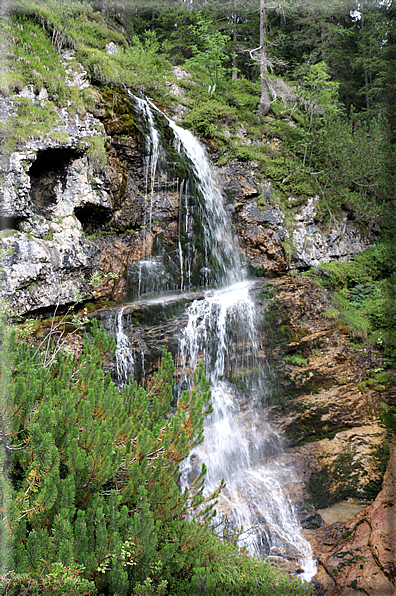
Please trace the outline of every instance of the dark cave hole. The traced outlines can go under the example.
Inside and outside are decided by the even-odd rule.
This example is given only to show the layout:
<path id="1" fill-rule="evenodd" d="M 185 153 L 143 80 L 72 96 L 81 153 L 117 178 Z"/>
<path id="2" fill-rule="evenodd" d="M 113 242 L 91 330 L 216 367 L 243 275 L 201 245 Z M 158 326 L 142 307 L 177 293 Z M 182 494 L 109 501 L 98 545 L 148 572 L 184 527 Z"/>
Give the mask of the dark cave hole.
<path id="1" fill-rule="evenodd" d="M 64 188 L 67 176 L 67 169 L 70 163 L 82 154 L 74 149 L 62 149 L 61 148 L 38 151 L 36 159 L 30 167 L 29 173 L 31 184 L 31 196 L 36 213 L 45 217 L 49 216 L 52 208 L 57 201 L 56 188 L 59 184 Z"/>
<path id="2" fill-rule="evenodd" d="M 74 213 L 77 218 L 81 223 L 84 231 L 88 234 L 92 234 L 102 226 L 106 224 L 110 220 L 111 216 L 111 211 L 107 208 L 101 206 L 90 204 L 88 204 L 81 207 L 75 207 Z"/>
<path id="3" fill-rule="evenodd" d="M 22 220 L 23 222 L 23 218 L 9 217 L 4 217 L 0 216 L 0 231 L 9 230 L 14 230 L 18 231 L 20 229 L 19 227 Z"/>

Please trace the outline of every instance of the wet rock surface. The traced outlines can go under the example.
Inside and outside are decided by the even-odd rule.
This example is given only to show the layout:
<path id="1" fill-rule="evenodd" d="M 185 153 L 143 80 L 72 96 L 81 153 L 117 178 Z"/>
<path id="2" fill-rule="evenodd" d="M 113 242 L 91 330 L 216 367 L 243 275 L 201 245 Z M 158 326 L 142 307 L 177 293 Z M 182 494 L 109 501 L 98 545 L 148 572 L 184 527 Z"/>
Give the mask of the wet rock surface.
<path id="1" fill-rule="evenodd" d="M 337 523 L 329 525 L 307 535 L 318 559 L 318 571 L 314 581 L 316 593 L 331 596 L 352 596 L 358 593 L 363 593 L 372 596 L 392 596 L 396 594 L 396 559 L 395 555 L 396 535 L 396 452 L 393 446 L 381 491 L 371 505 L 361 511 L 347 524 Z"/>
<path id="2" fill-rule="evenodd" d="M 383 366 L 383 356 L 372 351 L 351 349 L 350 340 L 343 329 L 322 317 L 329 305 L 327 292 L 316 287 L 309 279 L 284 277 L 267 283 L 263 288 L 262 301 L 268 317 L 264 338 L 264 348 L 281 384 L 282 406 L 270 405 L 271 420 L 288 444 L 284 459 L 292 465 L 301 481 L 290 493 L 306 530 L 305 535 L 313 546 L 319 569 L 313 581 L 316 594 L 351 596 L 359 592 L 377 596 L 396 593 L 394 564 L 395 558 L 394 544 L 395 453 L 387 431 L 379 422 L 380 401 L 393 402 L 391 392 L 370 390 L 361 383 L 369 369 Z M 325 524 L 316 510 L 346 500 L 372 502 L 347 523 Z"/>
<path id="3" fill-rule="evenodd" d="M 366 388 L 359 384 L 368 369 L 383 365 L 381 356 L 371 351 L 353 350 L 342 329 L 322 316 L 331 303 L 328 294 L 307 279 L 282 277 L 267 283 L 259 283 L 254 291 L 260 298 L 263 317 L 261 361 L 270 363 L 269 393 L 264 400 L 273 424 L 287 447 L 281 458 L 282 465 L 292 467 L 301 481 L 290 479 L 288 489 L 319 564 L 314 582 L 317 594 L 351 596 L 359 592 L 377 596 L 396 594 L 395 543 L 395 453 L 393 448 L 381 492 L 380 490 L 389 452 L 386 432 L 379 422 L 380 402 L 395 403 L 395 395 Z M 148 195 L 144 161 L 143 127 L 139 129 L 137 113 L 124 97 L 110 110 L 112 96 L 99 98 L 92 115 L 72 116 L 66 108 L 57 110 L 58 121 L 43 139 L 30 141 L 0 162 L 2 181 L 0 185 L 1 248 L 5 250 L 1 294 L 15 312 L 30 313 L 73 303 L 77 293 L 86 293 L 89 276 L 95 271 L 117 274 L 117 279 L 107 278 L 98 289 L 98 300 L 126 301 L 135 290 L 129 270 L 140 260 L 166 255 L 170 269 L 178 263 L 181 205 L 178 181 L 180 162 L 160 178 Z M 292 226 L 286 229 L 284 213 L 272 205 L 270 185 L 258 185 L 251 165 L 232 162 L 213 171 L 246 263 L 255 275 L 283 273 L 290 268 L 295 271 L 332 260 L 346 260 L 364 249 L 376 239 L 371 233 L 364 233 L 347 215 L 327 231 L 319 230 L 314 197 L 293 216 Z M 192 292 L 148 301 L 140 301 L 93 313 L 109 332 L 117 333 L 120 310 L 128 324 L 127 338 L 135 353 L 136 378 L 150 384 L 150 377 L 157 368 L 163 345 L 178 359 L 179 334 L 186 322 L 185 307 L 203 293 Z M 316 509 L 347 499 L 369 500 L 373 502 L 349 522 L 325 525 Z M 70 52 L 63 55 L 68 85 L 82 89 L 89 85 L 85 72 Z M 106 139 L 105 163 L 95 163 L 89 142 L 96 136 Z M 17 114 L 13 100 L 0 98 L 0 120 L 11 122 Z M 36 94 L 32 88 L 25 88 L 20 94 L 39 107 L 47 101 L 46 93 Z M 292 239 L 295 251 L 290 263 L 285 254 L 283 242 Z M 169 148 L 173 144 L 168 124 L 164 121 L 161 126 Z M 69 342 L 75 352 L 82 348 L 77 336 Z M 116 376 L 116 362 L 110 362 L 107 367 Z M 173 85 L 173 92 L 183 94 L 182 86 Z M 184 71 L 174 72 L 178 79 L 184 79 Z M 174 110 L 181 120 L 184 111 Z"/>
<path id="4" fill-rule="evenodd" d="M 162 118 L 162 131 L 169 155 L 161 157 L 168 163 L 168 171 L 158 179 L 152 193 L 147 194 L 147 177 L 145 171 L 144 137 L 147 125 L 140 120 L 132 101 L 125 90 L 98 92 L 92 88 L 97 100 L 92 114 L 71 115 L 67 108 L 58 109 L 52 128 L 41 140 L 30 140 L 1 162 L 0 207 L 1 228 L 7 230 L 2 239 L 4 247 L 17 252 L 4 264 L 12 269 L 1 287 L 2 296 L 15 312 L 27 312 L 71 302 L 73 292 L 87 291 L 89 277 L 96 268 L 106 274 L 113 259 L 116 273 L 125 277 L 131 264 L 139 259 L 158 255 L 158 237 L 172 269 L 178 266 L 178 240 L 181 210 L 179 181 L 184 166 L 174 162 L 173 137 L 166 118 Z M 231 161 L 226 166 L 214 168 L 214 173 L 247 266 L 254 275 L 277 274 L 287 271 L 290 267 L 296 270 L 334 259 L 344 260 L 361 251 L 375 239 L 373 235 L 362 234 L 357 225 L 346 218 L 325 234 L 317 228 L 315 202 L 314 197 L 294 216 L 292 230 L 286 229 L 284 215 L 278 207 L 271 205 L 271 181 L 257 183 L 254 164 Z M 72 50 L 65 50 L 62 55 L 67 85 L 83 90 L 89 86 L 88 75 L 76 60 Z M 128 294 L 128 284 L 121 280 L 118 284 L 103 284 L 101 298 L 124 300 Z M 31 85 L 23 89 L 19 95 L 39 108 L 47 104 L 48 96 L 43 89 L 37 94 Z M 18 112 L 12 99 L 0 98 L 0 117 L 11 124 Z M 106 152 L 99 164 L 90 142 L 95 136 L 106 140 Z M 39 268 L 45 288 L 32 299 L 24 290 L 34 282 Z M 59 218 L 65 218 L 68 240 L 57 233 L 53 223 L 59 223 Z M 285 253 L 284 241 L 294 241 L 295 255 L 290 263 Z M 90 240 L 101 232 L 118 236 L 116 242 Z M 170 287 L 180 287 L 181 277 L 173 272 Z M 65 261 L 64 252 L 74 257 L 67 259 L 64 276 L 57 264 Z M 175 78 L 182 81 L 187 74 L 175 67 Z M 34 264 L 39 259 L 40 267 L 30 267 L 30 253 Z M 43 225 L 48 227 L 48 233 L 40 234 Z M 17 232 L 23 235 L 9 240 Z M 73 224 L 70 217 L 77 218 Z"/>

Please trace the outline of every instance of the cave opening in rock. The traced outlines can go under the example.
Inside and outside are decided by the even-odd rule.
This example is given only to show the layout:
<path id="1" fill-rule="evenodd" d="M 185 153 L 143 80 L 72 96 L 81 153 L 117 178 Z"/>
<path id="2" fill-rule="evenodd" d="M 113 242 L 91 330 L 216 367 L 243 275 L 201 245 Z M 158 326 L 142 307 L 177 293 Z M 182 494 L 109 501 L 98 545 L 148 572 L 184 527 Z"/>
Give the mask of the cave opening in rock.
<path id="1" fill-rule="evenodd" d="M 22 218 L 10 217 L 6 217 L 0 216 L 0 231 L 10 230 L 14 230 L 17 231 L 21 228 L 19 228 Z"/>
<path id="2" fill-rule="evenodd" d="M 66 182 L 68 167 L 72 161 L 80 156 L 80 153 L 74 149 L 56 148 L 38 151 L 36 159 L 31 166 L 29 172 L 31 187 L 30 195 L 32 199 L 33 207 L 36 213 L 47 218 L 51 215 L 52 210 L 57 201 L 57 192 L 62 191 Z"/>
<path id="3" fill-rule="evenodd" d="M 81 222 L 84 232 L 88 234 L 92 234 L 102 226 L 108 222 L 111 216 L 111 212 L 109 209 L 102 206 L 91 204 L 87 204 L 80 207 L 75 207 L 74 213 L 78 220 Z"/>

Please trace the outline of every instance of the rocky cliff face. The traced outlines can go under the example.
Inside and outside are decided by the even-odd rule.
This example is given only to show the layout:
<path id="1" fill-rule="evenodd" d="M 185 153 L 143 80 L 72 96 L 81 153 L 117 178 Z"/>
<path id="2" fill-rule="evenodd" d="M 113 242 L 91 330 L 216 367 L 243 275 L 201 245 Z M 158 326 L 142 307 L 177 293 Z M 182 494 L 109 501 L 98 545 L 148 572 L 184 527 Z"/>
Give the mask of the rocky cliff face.
<path id="1" fill-rule="evenodd" d="M 330 303 L 325 290 L 320 289 L 307 279 L 283 277 L 267 283 L 262 292 L 263 306 L 267 314 L 263 341 L 276 381 L 273 386 L 269 414 L 288 446 L 285 457 L 298 471 L 303 484 L 295 489 L 294 498 L 318 563 L 318 572 L 313 581 L 317 595 L 350 596 L 359 592 L 375 596 L 396 593 L 396 574 L 394 568 L 394 498 L 395 461 L 393 439 L 380 420 L 381 401 L 391 405 L 395 402 L 395 393 L 380 384 L 373 389 L 363 382 L 370 370 L 382 369 L 383 359 L 380 353 L 356 347 L 343 329 L 324 317 Z M 351 506 L 352 513 L 341 521 L 327 524 L 316 512 L 340 502 L 360 502 L 362 510 L 355 515 Z"/>
<path id="2" fill-rule="evenodd" d="M 55 124 L 38 139 L 25 142 L 1 162 L 0 207 L 2 248 L 6 250 L 1 294 L 14 312 L 27 313 L 72 303 L 77 295 L 89 295 L 88 281 L 93 271 L 118 273 L 118 282 L 105 282 L 99 292 L 102 299 L 124 300 L 137 281 L 129 273 L 135 262 L 151 256 L 167 254 L 170 269 L 176 270 L 180 212 L 180 189 L 177 181 L 182 179 L 184 165 L 174 160 L 171 131 L 165 118 L 160 122 L 163 159 L 169 164 L 148 198 L 145 145 L 146 125 L 126 91 L 118 89 L 100 94 L 95 90 L 96 106 L 92 114 L 70 116 L 68 109 L 59 109 L 54 116 Z M 285 214 L 271 204 L 271 181 L 257 184 L 254 164 L 231 163 L 214 171 L 247 264 L 253 274 L 276 273 L 304 268 L 334 259 L 346 260 L 374 241 L 373 235 L 362 234 L 357 225 L 346 218 L 324 232 L 317 227 L 314 197 L 302 208 L 292 210 L 292 224 L 285 225 Z M 72 51 L 65 51 L 63 58 L 68 85 L 83 90 L 90 86 L 85 72 L 75 60 Z M 12 127 L 17 112 L 12 99 L 0 98 L 0 117 Z M 35 94 L 31 88 L 25 88 L 20 95 L 37 108 L 44 108 L 48 100 L 45 91 Z M 167 288 L 180 286 L 181 281 L 173 272 Z M 285 242 L 294 248 L 286 257 Z"/>
<path id="3" fill-rule="evenodd" d="M 347 523 L 335 523 L 311 533 L 309 537 L 319 563 L 318 572 L 315 578 L 317 593 L 329 596 L 351 596 L 362 593 L 372 596 L 394 596 L 396 592 L 395 578 L 396 574 L 395 558 L 396 528 L 396 509 L 395 505 L 396 483 L 396 464 L 395 449 L 393 448 L 381 491 L 371 505 L 365 508 Z"/>

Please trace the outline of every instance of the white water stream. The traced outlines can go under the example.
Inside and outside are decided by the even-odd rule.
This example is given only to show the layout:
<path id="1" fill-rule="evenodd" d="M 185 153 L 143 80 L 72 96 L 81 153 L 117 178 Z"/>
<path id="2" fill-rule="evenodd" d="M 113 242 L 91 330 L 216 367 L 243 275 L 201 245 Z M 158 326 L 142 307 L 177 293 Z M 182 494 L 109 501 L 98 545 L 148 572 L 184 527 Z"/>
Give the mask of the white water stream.
<path id="1" fill-rule="evenodd" d="M 310 546 L 302 534 L 302 529 L 286 488 L 294 483 L 293 471 L 278 463 L 282 450 L 280 438 L 271 428 L 265 417 L 262 404 L 266 391 L 257 329 L 259 318 L 251 293 L 254 283 L 246 280 L 246 273 L 242 265 L 236 241 L 231 231 L 231 223 L 224 209 L 222 198 L 213 181 L 209 160 L 203 147 L 193 135 L 167 119 L 175 137 L 175 149 L 186 158 L 192 171 L 201 201 L 199 206 L 203 229 L 203 244 L 207 263 L 215 261 L 218 289 L 206 291 L 204 299 L 194 301 L 188 309 L 188 323 L 182 333 L 180 344 L 180 358 L 182 370 L 187 381 L 200 359 L 205 362 L 206 374 L 211 383 L 213 412 L 205 424 L 205 440 L 182 466 L 181 477 L 182 486 L 186 486 L 195 478 L 203 461 L 207 466 L 206 492 L 211 493 L 225 479 L 226 489 L 222 492 L 219 503 L 219 522 L 244 527 L 245 532 L 242 536 L 250 551 L 261 556 L 290 561 L 290 568 L 300 569 L 301 576 L 308 581 L 315 573 L 316 567 Z M 158 161 L 158 135 L 151 110 L 156 107 L 139 98 L 137 104 L 141 113 L 145 113 L 150 131 L 147 143 L 151 166 L 151 195 Z M 118 324 L 117 346 L 120 380 L 125 379 L 125 360 L 131 359 L 125 342 L 121 319 Z M 179 242 L 179 255 L 181 271 L 185 257 Z M 213 280 L 214 272 L 208 268 L 207 278 Z M 180 195 L 182 202 L 183 188 L 181 184 Z"/>
<path id="2" fill-rule="evenodd" d="M 316 572 L 310 545 L 303 536 L 296 512 L 284 486 L 293 483 L 293 471 L 279 464 L 278 458 L 282 453 L 281 441 L 265 419 L 261 401 L 265 388 L 263 375 L 258 364 L 259 343 L 256 331 L 257 315 L 255 305 L 249 294 L 254 282 L 244 281 L 221 289 L 207 292 L 205 299 L 193 302 L 188 311 L 189 319 L 180 343 L 181 362 L 188 376 L 202 357 L 205 362 L 206 374 L 211 383 L 213 412 L 205 424 L 205 440 L 184 463 L 181 474 L 182 487 L 188 486 L 198 473 L 203 462 L 207 465 L 206 494 L 213 492 L 224 478 L 227 486 L 220 495 L 217 522 L 220 526 L 227 515 L 227 525 L 243 527 L 245 532 L 241 537 L 251 553 L 264 557 L 275 558 L 278 563 L 284 558 L 291 563 L 290 568 L 301 569 L 303 579 L 309 580 Z M 246 381 L 244 395 L 227 378 L 233 378 L 233 372 L 237 372 L 240 381 Z"/>
<path id="3" fill-rule="evenodd" d="M 225 211 L 220 193 L 216 188 L 211 172 L 210 163 L 203 147 L 191 132 L 180 127 L 174 121 L 167 119 L 175 135 L 175 147 L 177 151 L 187 158 L 195 176 L 198 191 L 204 199 L 200 206 L 204 237 L 205 259 L 208 263 L 208 252 L 211 251 L 211 257 L 217 264 L 221 273 L 221 279 L 217 279 L 218 283 L 227 284 L 234 283 L 246 277 L 241 264 L 239 253 L 236 249 L 236 241 L 231 232 L 231 223 Z M 214 273 L 208 269 L 206 277 L 213 277 Z"/>
<path id="4" fill-rule="evenodd" d="M 115 355 L 118 381 L 120 386 L 128 385 L 130 376 L 133 377 L 134 369 L 134 363 L 133 352 L 128 338 L 124 331 L 123 324 L 123 308 L 117 314 L 113 332 L 116 342 L 116 351 Z"/>

